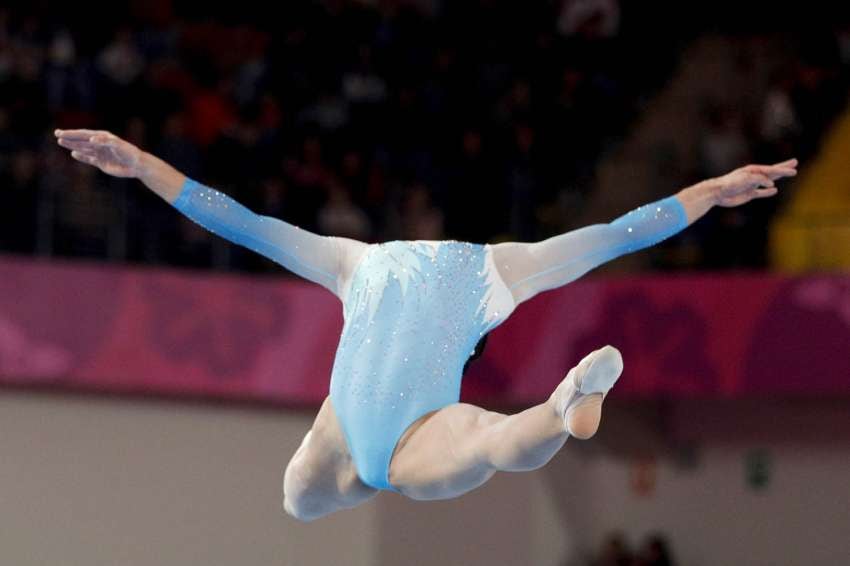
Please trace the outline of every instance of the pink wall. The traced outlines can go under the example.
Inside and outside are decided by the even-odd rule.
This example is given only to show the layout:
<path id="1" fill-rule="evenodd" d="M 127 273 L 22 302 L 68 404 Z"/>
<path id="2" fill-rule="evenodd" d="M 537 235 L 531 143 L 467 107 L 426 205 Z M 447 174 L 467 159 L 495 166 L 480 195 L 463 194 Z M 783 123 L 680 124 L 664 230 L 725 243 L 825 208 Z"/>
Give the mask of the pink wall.
<path id="1" fill-rule="evenodd" d="M 248 399 L 293 403 L 317 403 L 325 396 L 342 321 L 340 301 L 320 287 L 287 278 L 265 278 L 0 258 L 0 383 L 28 386 L 58 386 L 91 390 Z M 791 278 L 774 275 L 696 275 L 618 279 L 590 278 L 542 295 L 519 307 L 510 320 L 493 332 L 485 356 L 473 365 L 464 382 L 464 399 L 517 405 L 545 398 L 575 362 L 591 350 L 609 342 L 622 350 L 626 363 L 625 375 L 617 387 L 619 397 L 752 397 L 850 395 L 850 275 Z"/>

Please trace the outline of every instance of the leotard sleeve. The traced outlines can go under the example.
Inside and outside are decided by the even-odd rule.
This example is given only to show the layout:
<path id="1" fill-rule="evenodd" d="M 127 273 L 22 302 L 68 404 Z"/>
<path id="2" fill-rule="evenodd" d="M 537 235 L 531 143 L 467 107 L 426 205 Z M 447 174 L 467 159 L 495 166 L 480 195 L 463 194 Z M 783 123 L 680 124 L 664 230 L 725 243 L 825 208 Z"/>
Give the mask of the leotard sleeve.
<path id="1" fill-rule="evenodd" d="M 345 288 L 346 280 L 357 260 L 369 244 L 346 238 L 318 235 L 273 217 L 257 214 L 225 194 L 188 178 L 172 205 L 186 216 L 206 229 L 234 243 L 248 248 L 272 260 L 301 277 L 321 285 L 338 296 Z"/>
<path id="2" fill-rule="evenodd" d="M 510 290 L 517 304 L 541 292 L 567 284 L 594 268 L 618 257 L 653 245 L 679 232 L 688 225 L 687 215 L 681 202 L 675 195 L 638 208 L 606 224 L 592 225 L 549 238 L 540 242 L 528 243 L 507 242 L 493 245 L 494 261 L 500 274 Z"/>

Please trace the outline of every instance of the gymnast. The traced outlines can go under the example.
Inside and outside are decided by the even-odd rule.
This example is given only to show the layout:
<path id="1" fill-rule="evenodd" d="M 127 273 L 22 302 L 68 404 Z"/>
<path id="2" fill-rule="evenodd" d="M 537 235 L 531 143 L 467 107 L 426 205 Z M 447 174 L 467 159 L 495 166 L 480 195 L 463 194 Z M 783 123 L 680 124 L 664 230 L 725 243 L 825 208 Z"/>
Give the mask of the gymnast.
<path id="1" fill-rule="evenodd" d="M 607 224 L 592 225 L 533 243 L 479 244 L 455 241 L 394 241 L 370 244 L 346 238 L 315 235 L 278 219 L 254 213 L 222 193 L 188 178 L 165 162 L 110 133 L 91 130 L 56 130 L 57 142 L 77 160 L 116 177 L 136 178 L 190 219 L 223 238 L 252 249 L 335 294 L 342 302 L 344 323 L 333 366 L 329 391 L 315 420 L 284 471 L 283 508 L 295 518 L 306 521 L 361 504 L 385 489 L 417 500 L 452 499 L 483 484 L 498 471 L 527 471 L 542 467 L 562 447 L 569 436 L 590 439 L 600 425 L 602 401 L 623 370 L 622 357 L 612 345 L 589 353 L 568 372 L 546 402 L 508 416 L 458 401 L 462 375 L 469 360 L 477 356 L 489 332 L 506 320 L 516 306 L 544 291 L 565 285 L 608 260 L 653 245 L 685 228 L 716 206 L 733 207 L 778 193 L 774 181 L 796 174 L 796 159 L 773 165 L 749 165 L 683 189 L 674 195 L 636 209 Z"/>

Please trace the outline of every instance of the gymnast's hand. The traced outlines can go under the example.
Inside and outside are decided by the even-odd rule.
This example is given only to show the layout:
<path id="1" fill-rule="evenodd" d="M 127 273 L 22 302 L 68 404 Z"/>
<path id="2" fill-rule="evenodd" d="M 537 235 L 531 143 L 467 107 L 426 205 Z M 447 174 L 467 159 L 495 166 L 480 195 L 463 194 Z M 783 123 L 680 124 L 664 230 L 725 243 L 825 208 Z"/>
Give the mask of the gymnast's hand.
<path id="1" fill-rule="evenodd" d="M 777 194 L 776 180 L 797 175 L 797 159 L 792 159 L 773 165 L 748 165 L 735 170 L 723 176 L 706 180 L 681 190 L 676 195 L 686 211 L 689 225 L 704 215 L 714 206 L 735 207 L 746 203 L 754 199 L 770 197 Z"/>
<path id="2" fill-rule="evenodd" d="M 167 201 L 172 202 L 176 199 L 186 179 L 184 175 L 163 161 L 107 131 L 79 129 L 75 130 L 58 130 L 54 132 L 60 146 L 71 150 L 71 156 L 79 161 L 96 167 L 105 173 L 117 177 L 136 178 L 143 182 L 147 187 Z"/>
<path id="3" fill-rule="evenodd" d="M 775 196 L 778 191 L 774 183 L 779 179 L 796 175 L 797 159 L 793 159 L 773 165 L 749 165 L 735 170 L 723 176 L 709 181 L 714 187 L 715 205 L 726 207 L 735 207 L 746 203 L 754 199 Z"/>
<path id="4" fill-rule="evenodd" d="M 71 156 L 78 161 L 97 167 L 105 173 L 116 177 L 133 178 L 139 177 L 143 152 L 132 144 L 106 131 L 78 129 L 79 130 L 56 130 L 55 132 L 59 145 L 71 150 Z"/>

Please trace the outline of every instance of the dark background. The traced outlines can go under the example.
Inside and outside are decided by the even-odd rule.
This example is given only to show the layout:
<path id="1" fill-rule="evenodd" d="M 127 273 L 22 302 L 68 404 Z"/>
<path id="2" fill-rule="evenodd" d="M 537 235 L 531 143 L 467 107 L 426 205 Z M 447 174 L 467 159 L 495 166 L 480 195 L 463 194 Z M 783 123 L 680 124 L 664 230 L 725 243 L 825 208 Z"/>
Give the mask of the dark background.
<path id="1" fill-rule="evenodd" d="M 99 258 L 114 261 L 280 272 L 270 262 L 221 241 L 188 222 L 136 182 L 112 179 L 76 164 L 53 146 L 53 128 L 106 128 L 174 164 L 191 177 L 225 191 L 252 208 L 321 233 L 375 241 L 394 239 L 537 240 L 576 227 L 582 209 L 596 188 L 598 163 L 618 146 L 682 62 L 682 47 L 702 35 L 717 34 L 784 42 L 787 62 L 775 76 L 775 89 L 791 103 L 797 124 L 765 140 L 762 114 L 705 101 L 705 132 L 715 133 L 715 149 L 739 163 L 812 156 L 831 121 L 846 103 L 850 58 L 841 46 L 848 33 L 848 9 L 826 4 L 798 11 L 763 3 L 686 2 L 537 2 L 343 1 L 221 4 L 161 0 L 110 5 L 33 2 L 0 8 L 0 176 L 4 201 L 0 221 L 0 250 L 12 253 Z M 687 245 L 699 253 L 675 253 L 681 239 L 669 241 L 652 266 L 667 269 L 766 268 L 764 233 L 781 200 L 752 204 L 731 222 L 708 220 L 690 235 Z M 676 173 L 675 185 L 658 189 L 666 193 L 721 171 L 708 153 L 699 165 Z M 748 224 L 735 254 L 724 238 L 706 236 L 724 229 L 724 224 Z"/>

